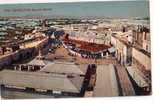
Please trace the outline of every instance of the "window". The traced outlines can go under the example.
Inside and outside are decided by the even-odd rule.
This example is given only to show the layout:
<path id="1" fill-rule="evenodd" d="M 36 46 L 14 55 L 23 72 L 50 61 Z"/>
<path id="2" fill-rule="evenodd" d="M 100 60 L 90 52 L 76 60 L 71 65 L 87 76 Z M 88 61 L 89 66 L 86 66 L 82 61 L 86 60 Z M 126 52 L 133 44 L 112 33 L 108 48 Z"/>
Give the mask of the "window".
<path id="1" fill-rule="evenodd" d="M 147 33 L 144 33 L 144 40 L 148 39 L 147 38 Z"/>
<path id="2" fill-rule="evenodd" d="M 146 49 L 148 52 L 148 45 L 146 45 Z"/>

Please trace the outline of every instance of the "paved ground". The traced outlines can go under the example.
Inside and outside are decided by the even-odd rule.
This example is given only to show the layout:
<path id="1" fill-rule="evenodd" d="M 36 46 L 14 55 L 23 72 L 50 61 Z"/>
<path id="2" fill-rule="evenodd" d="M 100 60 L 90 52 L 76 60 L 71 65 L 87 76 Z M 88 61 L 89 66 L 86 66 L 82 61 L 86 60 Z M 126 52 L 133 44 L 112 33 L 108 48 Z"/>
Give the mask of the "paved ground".
<path id="1" fill-rule="evenodd" d="M 116 68 L 119 80 L 122 91 L 121 89 L 122 93 L 122 95 L 125 96 L 131 96 L 135 95 L 135 92 L 132 84 L 130 80 L 126 70 L 125 67 L 122 66 L 118 64 L 116 64 Z"/>
<path id="2" fill-rule="evenodd" d="M 118 90 L 117 82 L 115 73 L 114 66 L 112 65 L 101 65 L 97 66 L 97 76 L 96 85 L 94 89 L 94 97 L 109 96 L 117 96 L 119 95 Z"/>
<path id="3" fill-rule="evenodd" d="M 68 52 L 65 48 L 61 47 L 59 49 L 58 47 L 54 54 L 50 53 L 47 55 L 47 58 L 51 60 L 55 60 L 60 61 L 69 62 L 73 61 L 74 57 L 73 57 L 69 55 L 68 56 Z"/>

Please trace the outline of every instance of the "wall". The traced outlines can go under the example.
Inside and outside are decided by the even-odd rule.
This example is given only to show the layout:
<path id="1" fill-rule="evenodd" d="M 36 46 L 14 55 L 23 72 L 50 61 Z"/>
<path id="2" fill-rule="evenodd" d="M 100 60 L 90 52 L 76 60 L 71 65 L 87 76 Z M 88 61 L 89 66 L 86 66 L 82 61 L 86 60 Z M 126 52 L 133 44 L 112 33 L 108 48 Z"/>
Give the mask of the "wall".
<path id="1" fill-rule="evenodd" d="M 128 61 L 132 56 L 132 51 L 131 47 L 127 45 L 121 41 L 119 41 L 121 40 L 116 37 L 112 36 L 111 37 L 111 43 L 116 49 L 116 57 L 118 61 L 119 61 L 121 65 L 126 65 L 132 63 L 129 61 L 128 63 Z"/>
<path id="2" fill-rule="evenodd" d="M 79 40 L 88 42 L 92 43 L 101 44 L 105 44 L 105 41 L 101 39 L 96 39 L 83 37 L 74 37 L 70 36 L 69 38 L 75 40 Z"/>
<path id="3" fill-rule="evenodd" d="M 9 65 L 13 63 L 11 62 L 14 62 L 25 59 L 37 54 L 40 48 L 41 48 L 41 50 L 43 50 L 42 47 L 43 48 L 45 44 L 46 44 L 48 39 L 46 39 L 37 45 L 33 47 L 29 48 L 21 49 L 17 51 L 10 54 L 1 56 L 0 59 L 0 69 L 3 69 L 5 67 L 3 66 L 8 66 Z"/>
<path id="4" fill-rule="evenodd" d="M 138 62 L 144 66 L 145 70 L 151 70 L 151 58 L 140 51 L 138 49 L 134 48 L 133 47 L 132 53 L 132 57 L 138 61 Z M 139 67 L 139 66 L 138 65 L 138 67 Z"/>
<path id="5" fill-rule="evenodd" d="M 14 62 L 25 59 L 35 54 L 37 50 L 36 48 L 26 48 L 28 49 L 23 49 L 10 54 L 0 58 L 0 70 L 3 66 L 4 69 L 4 66 L 7 66 Z"/>

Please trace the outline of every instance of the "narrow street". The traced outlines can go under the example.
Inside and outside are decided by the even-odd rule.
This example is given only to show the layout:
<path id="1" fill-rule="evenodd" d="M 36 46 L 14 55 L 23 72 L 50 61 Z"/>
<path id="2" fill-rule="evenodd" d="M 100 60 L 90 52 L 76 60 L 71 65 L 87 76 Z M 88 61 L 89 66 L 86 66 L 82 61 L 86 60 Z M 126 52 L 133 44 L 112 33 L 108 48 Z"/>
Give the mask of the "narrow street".
<path id="1" fill-rule="evenodd" d="M 116 77 L 114 67 L 111 63 L 110 65 L 98 65 L 97 68 L 97 76 L 96 85 L 94 89 L 94 96 L 98 97 L 103 96 L 117 96 L 119 95 L 118 90 Z"/>
<path id="2" fill-rule="evenodd" d="M 125 67 L 122 66 L 118 64 L 116 64 L 116 68 L 115 66 L 117 74 L 119 81 L 119 83 L 121 87 L 122 95 L 127 96 L 131 96 L 135 95 L 134 89 L 128 75 L 126 70 Z"/>

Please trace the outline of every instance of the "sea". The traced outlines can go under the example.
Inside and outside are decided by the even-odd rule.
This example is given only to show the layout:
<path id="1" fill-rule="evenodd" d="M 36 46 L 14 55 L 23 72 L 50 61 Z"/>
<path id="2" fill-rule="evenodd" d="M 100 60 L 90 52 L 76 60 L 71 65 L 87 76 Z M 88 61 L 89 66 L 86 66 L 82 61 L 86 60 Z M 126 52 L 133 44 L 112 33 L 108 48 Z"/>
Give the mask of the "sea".
<path id="1" fill-rule="evenodd" d="M 122 18 L 141 17 L 148 17 L 149 15 L 149 1 L 147 0 L 131 0 L 127 1 L 108 1 L 86 2 L 78 2 L 60 3 L 42 3 L 24 4 L 0 4 L 0 17 L 25 17 L 38 16 L 42 16 L 50 18 L 62 17 L 71 18 L 83 18 L 98 17 L 96 18 L 104 17 L 108 17 L 112 18 L 117 17 Z"/>

